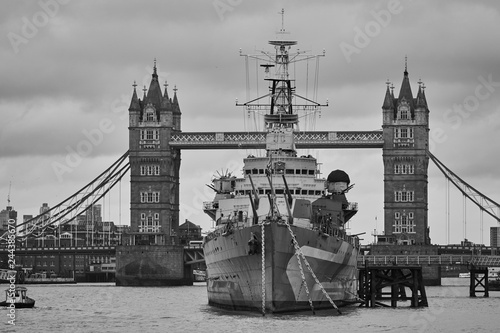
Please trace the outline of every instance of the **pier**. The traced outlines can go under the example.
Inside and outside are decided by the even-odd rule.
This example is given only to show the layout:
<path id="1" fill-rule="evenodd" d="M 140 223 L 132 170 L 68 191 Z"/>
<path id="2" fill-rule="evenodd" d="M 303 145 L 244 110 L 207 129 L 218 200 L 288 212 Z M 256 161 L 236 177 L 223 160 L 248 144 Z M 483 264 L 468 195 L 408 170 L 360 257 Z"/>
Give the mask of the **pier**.
<path id="1" fill-rule="evenodd" d="M 367 307 L 385 306 L 389 307 L 397 307 L 398 301 L 406 301 L 410 300 L 412 307 L 428 306 L 428 304 L 422 277 L 422 267 L 418 266 L 390 266 L 384 267 L 372 265 L 368 265 L 359 269 L 359 281 L 358 296 L 365 302 L 361 304 Z M 409 288 L 411 295 L 407 297 L 406 288 Z M 384 288 L 390 288 L 389 292 L 384 291 Z M 383 302 L 390 301 L 390 306 Z"/>

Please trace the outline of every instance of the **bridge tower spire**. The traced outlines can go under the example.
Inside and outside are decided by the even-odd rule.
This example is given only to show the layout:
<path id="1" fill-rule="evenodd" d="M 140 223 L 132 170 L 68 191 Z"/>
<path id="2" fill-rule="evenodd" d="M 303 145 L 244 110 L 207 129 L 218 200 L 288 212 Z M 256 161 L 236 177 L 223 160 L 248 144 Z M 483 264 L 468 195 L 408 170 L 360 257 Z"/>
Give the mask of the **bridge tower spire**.
<path id="1" fill-rule="evenodd" d="M 180 109 L 176 93 L 173 102 L 168 96 L 166 83 L 164 93 L 160 87 L 155 58 L 153 71 L 150 85 L 142 100 L 138 99 L 135 84 L 129 111 L 129 158 L 131 170 L 131 206 L 130 222 L 131 228 L 129 245 L 165 245 L 176 244 L 176 234 L 179 223 L 179 187 L 180 149 L 171 147 L 169 143 L 172 135 L 180 132 Z"/>
<path id="2" fill-rule="evenodd" d="M 430 244 L 428 221 L 428 163 L 429 111 L 421 83 L 416 98 L 412 94 L 407 67 L 406 59 L 403 79 L 398 98 L 389 92 L 389 82 L 386 91 L 382 108 L 383 112 L 383 134 L 384 138 L 383 151 L 384 175 L 384 223 L 385 233 L 384 237 L 386 242 L 404 245 L 426 245 Z"/>

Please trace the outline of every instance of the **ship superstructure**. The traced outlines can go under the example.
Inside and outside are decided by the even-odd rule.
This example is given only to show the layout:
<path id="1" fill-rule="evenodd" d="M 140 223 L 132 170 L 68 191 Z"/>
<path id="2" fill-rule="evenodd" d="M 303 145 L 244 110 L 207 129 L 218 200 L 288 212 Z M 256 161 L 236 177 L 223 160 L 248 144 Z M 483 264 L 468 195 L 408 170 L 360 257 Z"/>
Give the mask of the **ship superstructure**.
<path id="1" fill-rule="evenodd" d="M 256 57 L 264 61 L 263 67 L 266 73 L 273 72 L 265 77 L 269 87 L 268 94 L 241 105 L 250 110 L 265 111 L 264 120 L 266 131 L 266 155 L 261 157 L 250 155 L 244 159 L 243 176 L 239 178 L 227 173 L 213 179 L 210 186 L 215 192 L 215 198 L 210 202 L 204 203 L 204 210 L 215 222 L 215 229 L 206 236 L 204 246 L 205 258 L 207 266 L 207 285 L 209 304 L 231 309 L 258 310 L 265 312 L 277 312 L 303 310 L 325 307 L 336 307 L 354 300 L 357 286 L 356 273 L 356 259 L 359 246 L 357 238 L 346 235 L 345 224 L 357 211 L 357 204 L 348 202 L 345 195 L 351 188 L 349 176 L 341 170 L 332 171 L 327 179 L 321 178 L 317 160 L 311 156 L 297 156 L 294 139 L 299 120 L 297 110 L 318 110 L 322 105 L 296 94 L 295 82 L 289 75 L 289 64 L 312 57 L 298 51 L 292 54 L 291 49 L 298 42 L 286 39 L 283 28 L 278 39 L 269 42 L 275 49 L 274 53 L 263 52 Z"/>

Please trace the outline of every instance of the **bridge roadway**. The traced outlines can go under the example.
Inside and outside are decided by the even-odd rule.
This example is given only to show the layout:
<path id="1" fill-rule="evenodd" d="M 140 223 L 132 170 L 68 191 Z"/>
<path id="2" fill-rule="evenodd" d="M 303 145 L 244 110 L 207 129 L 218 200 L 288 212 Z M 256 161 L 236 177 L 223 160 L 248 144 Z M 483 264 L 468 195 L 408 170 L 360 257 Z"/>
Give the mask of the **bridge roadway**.
<path id="1" fill-rule="evenodd" d="M 443 254 L 439 255 L 362 255 L 358 256 L 358 267 L 371 266 L 395 266 L 399 265 L 404 266 L 420 266 L 424 265 L 441 266 L 468 265 L 472 265 L 475 267 L 500 267 L 500 256 L 482 255 L 456 255 Z"/>
<path id="2" fill-rule="evenodd" d="M 181 132 L 172 134 L 169 144 L 172 147 L 180 149 L 265 149 L 266 145 L 266 132 Z M 316 132 L 294 132 L 295 145 L 297 149 L 343 148 L 383 148 L 383 130 L 377 130 L 375 131 L 368 131 Z"/>

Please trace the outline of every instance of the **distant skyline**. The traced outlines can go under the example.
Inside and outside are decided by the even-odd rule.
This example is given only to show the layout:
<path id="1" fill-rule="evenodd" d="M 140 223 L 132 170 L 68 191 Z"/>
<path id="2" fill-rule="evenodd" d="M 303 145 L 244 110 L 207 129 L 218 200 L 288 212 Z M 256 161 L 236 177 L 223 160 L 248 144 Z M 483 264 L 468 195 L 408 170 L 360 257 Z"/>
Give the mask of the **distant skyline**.
<path id="1" fill-rule="evenodd" d="M 214 0 L 126 2 L 116 1 L 41 0 L 37 1 L 6 1 L 0 14 L 0 75 L 0 176 L 0 209 L 5 209 L 11 181 L 10 200 L 20 219 L 25 215 L 37 215 L 43 202 L 53 207 L 95 178 L 128 149 L 128 109 L 135 80 L 138 91 L 149 84 L 155 57 L 160 81 L 167 81 L 170 97 L 175 86 L 182 111 L 182 131 L 255 131 L 255 123 L 234 102 L 247 100 L 244 59 L 239 54 L 272 49 L 267 43 L 282 26 L 281 8 L 285 9 L 284 26 L 298 42 L 297 48 L 326 56 L 320 59 L 317 98 L 319 102 L 329 101 L 329 107 L 323 108 L 320 118 L 300 129 L 338 131 L 375 130 L 382 127 L 382 106 L 387 80 L 394 83 L 396 95 L 402 82 L 406 56 L 413 95 L 418 91 L 418 81 L 423 82 L 430 111 L 431 152 L 460 177 L 495 201 L 500 202 L 500 6 L 497 1 L 394 1 L 312 1 Z M 337 168 L 346 171 L 355 185 L 347 199 L 359 203 L 359 212 L 351 222 L 351 233 L 367 232 L 362 243 L 372 242 L 374 229 L 383 231 L 383 176 L 382 153 L 380 149 L 298 151 L 318 157 L 324 177 Z M 187 219 L 207 230 L 211 225 L 210 218 L 202 213 L 202 202 L 211 200 L 213 195 L 206 185 L 217 170 L 226 169 L 241 177 L 242 159 L 254 151 L 182 151 L 180 225 Z M 431 162 L 429 166 L 429 221 L 432 244 L 447 242 L 445 207 L 446 180 Z M 462 195 L 451 186 L 451 243 L 459 243 L 465 236 L 475 243 L 480 243 L 479 209 L 471 203 L 466 205 L 467 228 L 464 234 Z M 103 219 L 129 225 L 130 176 L 121 181 L 121 195 L 117 188 L 103 205 Z M 483 243 L 489 244 L 489 228 L 499 224 L 484 213 Z M 299 92 L 312 94 L 313 77 L 307 82 L 297 82 Z M 259 91 L 264 92 L 265 84 L 260 80 Z M 251 96 L 255 96 L 257 86 L 253 83 Z"/>

